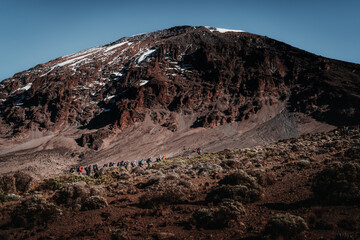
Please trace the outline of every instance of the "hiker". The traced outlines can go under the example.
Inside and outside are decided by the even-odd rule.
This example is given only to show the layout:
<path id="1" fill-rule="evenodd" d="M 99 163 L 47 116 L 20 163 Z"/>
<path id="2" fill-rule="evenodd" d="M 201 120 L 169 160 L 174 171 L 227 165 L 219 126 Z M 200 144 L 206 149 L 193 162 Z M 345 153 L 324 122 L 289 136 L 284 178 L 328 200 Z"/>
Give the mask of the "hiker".
<path id="1" fill-rule="evenodd" d="M 126 166 L 124 164 L 124 163 L 123 159 L 120 163 L 120 167 Z"/>
<path id="2" fill-rule="evenodd" d="M 70 170 L 70 173 L 74 173 L 75 169 L 73 166 Z"/>
<path id="3" fill-rule="evenodd" d="M 121 162 L 118 162 L 117 165 L 117 167 L 120 167 L 121 166 Z"/>
<path id="4" fill-rule="evenodd" d="M 83 166 L 79 166 L 78 170 L 79 172 L 79 174 L 81 174 L 83 170 Z"/>
<path id="5" fill-rule="evenodd" d="M 157 157 L 156 160 L 156 162 L 161 162 L 161 157 Z"/>
<path id="6" fill-rule="evenodd" d="M 125 163 L 124 161 L 124 166 L 127 171 L 128 169 L 128 165 L 130 164 L 126 161 Z"/>
<path id="7" fill-rule="evenodd" d="M 96 164 L 94 165 L 93 166 L 93 170 L 95 174 L 98 172 L 98 165 Z"/>
<path id="8" fill-rule="evenodd" d="M 132 161 L 131 163 L 131 167 L 134 168 L 136 167 L 136 161 Z"/>
<path id="9" fill-rule="evenodd" d="M 107 162 L 106 165 L 105 163 L 103 167 L 108 167 L 108 166 Z"/>
<path id="10" fill-rule="evenodd" d="M 349 126 L 346 126 L 345 129 L 345 135 L 348 135 L 349 131 Z"/>
<path id="11" fill-rule="evenodd" d="M 91 165 L 87 166 L 89 167 L 85 167 L 86 175 L 89 176 L 90 176 L 91 170 Z"/>
<path id="12" fill-rule="evenodd" d="M 199 156 L 200 154 L 201 156 L 202 152 L 201 148 L 197 148 L 197 152 Z"/>
<path id="13" fill-rule="evenodd" d="M 164 155 L 162 158 L 162 161 L 165 161 L 166 159 Z"/>
<path id="14" fill-rule="evenodd" d="M 151 166 L 151 161 L 152 163 L 151 158 L 147 158 L 146 163 L 147 163 L 147 167 L 150 168 Z"/>
<path id="15" fill-rule="evenodd" d="M 141 168 L 143 165 L 143 160 L 141 158 L 138 162 L 138 164 Z"/>

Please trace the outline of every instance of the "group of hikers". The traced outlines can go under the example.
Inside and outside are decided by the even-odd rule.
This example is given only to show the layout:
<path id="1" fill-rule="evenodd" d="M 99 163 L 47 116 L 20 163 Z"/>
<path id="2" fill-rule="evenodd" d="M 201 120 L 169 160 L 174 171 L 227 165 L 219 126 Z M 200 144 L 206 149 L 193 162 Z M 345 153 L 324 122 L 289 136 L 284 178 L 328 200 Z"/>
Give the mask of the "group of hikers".
<path id="1" fill-rule="evenodd" d="M 110 162 L 103 165 L 104 169 L 106 167 L 115 167 L 115 163 L 117 167 L 123 167 L 127 170 L 129 170 L 129 164 L 132 169 L 133 169 L 137 167 L 138 166 L 142 168 L 144 167 L 144 161 L 147 165 L 147 169 L 151 167 L 152 158 L 148 158 L 145 160 L 141 159 L 137 161 L 131 161 L 130 163 L 127 161 L 121 161 L 116 164 L 115 162 Z M 91 169 L 93 169 L 94 175 L 95 177 L 99 176 L 99 169 L 97 164 L 93 164 L 95 165 L 90 165 L 86 167 L 81 166 L 81 165 L 74 167 L 71 168 L 69 172 L 74 173 L 75 171 L 79 174 L 82 174 L 85 170 L 86 175 L 90 177 L 91 171 Z M 166 156 L 161 156 L 163 157 L 158 157 L 156 158 L 156 162 L 166 161 Z"/>
<path id="2" fill-rule="evenodd" d="M 334 132 L 336 135 L 347 135 L 349 131 L 349 126 L 343 126 L 341 127 L 336 129 Z"/>
<path id="3" fill-rule="evenodd" d="M 132 162 L 125 161 L 121 161 L 116 163 L 114 162 L 110 162 L 103 165 L 103 168 L 110 167 L 115 167 L 115 165 L 118 167 L 123 167 L 127 170 L 130 171 L 129 166 L 132 169 L 136 168 L 137 166 L 143 168 L 145 163 L 147 164 L 147 168 L 151 168 L 152 159 L 150 157 L 145 160 L 146 159 L 141 159 L 137 161 L 130 161 Z M 90 165 L 86 167 L 80 165 L 75 167 L 70 168 L 70 173 L 74 173 L 75 171 L 79 174 L 81 174 L 85 171 L 86 176 L 90 176 L 93 169 L 94 174 L 95 178 L 99 176 L 99 168 L 97 164 L 93 164 L 95 165 Z M 156 162 L 161 162 L 167 160 L 165 156 L 160 157 L 160 156 L 156 158 Z M 202 153 L 202 149 L 197 147 L 196 152 L 199 155 L 203 154 Z"/>

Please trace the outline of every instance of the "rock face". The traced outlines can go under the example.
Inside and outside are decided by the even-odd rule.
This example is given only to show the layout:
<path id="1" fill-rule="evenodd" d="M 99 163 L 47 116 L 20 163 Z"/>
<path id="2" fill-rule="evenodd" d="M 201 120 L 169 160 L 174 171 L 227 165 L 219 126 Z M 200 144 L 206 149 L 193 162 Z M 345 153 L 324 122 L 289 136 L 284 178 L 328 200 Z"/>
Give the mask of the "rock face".
<path id="1" fill-rule="evenodd" d="M 13 136 L 35 128 L 45 131 L 57 132 L 70 125 L 88 129 L 114 128 L 125 129 L 137 122 L 143 122 L 148 115 L 153 122 L 174 132 L 178 130 L 179 123 L 178 114 L 195 116 L 192 126 L 209 128 L 237 121 L 246 120 L 263 108 L 288 101 L 288 109 L 305 113 L 321 121 L 336 125 L 349 124 L 358 124 L 360 117 L 360 66 L 317 56 L 269 38 L 244 32 L 222 31 L 216 28 L 181 26 L 146 34 L 123 38 L 107 45 L 93 48 L 74 54 L 58 58 L 47 63 L 38 65 L 1 82 L 0 87 L 0 136 L 5 137 Z M 83 135 L 77 142 L 83 146 L 88 145 L 96 150 L 101 146 L 102 138 L 108 136 L 107 131 L 96 133 L 101 139 L 96 141 L 92 135 Z"/>

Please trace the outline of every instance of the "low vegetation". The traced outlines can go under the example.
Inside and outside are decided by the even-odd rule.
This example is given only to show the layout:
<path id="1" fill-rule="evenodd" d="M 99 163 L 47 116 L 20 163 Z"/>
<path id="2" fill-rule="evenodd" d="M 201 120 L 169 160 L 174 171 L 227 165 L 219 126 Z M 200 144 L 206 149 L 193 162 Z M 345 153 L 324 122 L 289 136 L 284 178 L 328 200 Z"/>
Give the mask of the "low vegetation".
<path id="1" fill-rule="evenodd" d="M 316 175 L 313 180 L 312 189 L 316 198 L 322 202 L 328 204 L 347 204 L 351 205 L 355 204 L 360 205 L 360 163 L 348 162 L 346 163 L 338 163 L 327 167 Z"/>
<path id="2" fill-rule="evenodd" d="M 296 239 L 304 239 L 303 232 L 308 229 L 308 227 L 304 219 L 298 216 L 297 216 L 287 213 L 283 214 L 277 214 L 271 217 L 268 221 L 267 225 L 265 226 L 264 233 L 265 235 L 269 235 L 273 238 L 278 239 L 289 239 L 287 240 Z"/>

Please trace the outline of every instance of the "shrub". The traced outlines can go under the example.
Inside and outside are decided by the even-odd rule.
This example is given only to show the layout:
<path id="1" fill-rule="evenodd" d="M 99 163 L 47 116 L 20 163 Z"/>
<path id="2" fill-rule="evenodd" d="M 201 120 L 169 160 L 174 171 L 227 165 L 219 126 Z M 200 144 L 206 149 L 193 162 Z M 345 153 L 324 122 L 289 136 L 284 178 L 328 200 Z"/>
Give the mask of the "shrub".
<path id="1" fill-rule="evenodd" d="M 274 172 L 270 170 L 256 169 L 257 170 L 248 171 L 247 174 L 248 174 L 256 179 L 257 183 L 264 187 L 270 185 L 274 184 L 276 180 L 276 176 Z"/>
<path id="2" fill-rule="evenodd" d="M 212 208 L 206 208 L 198 209 L 192 216 L 192 220 L 199 229 L 201 227 L 207 229 L 216 229 L 226 227 L 231 220 L 237 220 L 241 217 L 245 215 L 245 210 L 242 204 L 238 202 L 228 199 L 220 203 L 218 207 Z"/>
<path id="3" fill-rule="evenodd" d="M 237 219 L 245 215 L 246 213 L 246 211 L 244 207 L 240 202 L 232 200 L 233 199 L 223 199 L 223 201 L 218 205 L 222 212 L 223 212 L 232 219 Z"/>
<path id="4" fill-rule="evenodd" d="M 255 178 L 250 176 L 242 170 L 240 170 L 226 176 L 221 180 L 219 182 L 220 186 L 213 188 L 207 195 L 206 200 L 208 201 L 217 203 L 222 201 L 222 199 L 227 198 L 244 203 L 254 202 L 260 199 L 262 193 L 262 189 L 260 185 L 256 182 Z"/>
<path id="5" fill-rule="evenodd" d="M 15 185 L 15 181 L 14 177 L 9 175 L 5 175 L 5 176 L 0 177 L 0 192 L 1 190 L 5 193 L 9 193 L 10 192 L 14 193 L 16 190 Z"/>
<path id="6" fill-rule="evenodd" d="M 218 203 L 222 201 L 222 200 L 226 198 L 234 200 L 242 203 L 246 203 L 253 202 L 259 200 L 262 193 L 259 188 L 250 188 L 246 186 L 242 185 L 225 185 L 223 186 L 218 186 L 214 188 L 208 193 L 206 197 L 206 201 L 211 202 Z"/>
<path id="7" fill-rule="evenodd" d="M 28 174 L 22 172 L 18 172 L 14 174 L 16 190 L 19 192 L 23 192 L 23 193 L 27 192 L 33 188 L 35 184 L 35 180 Z"/>
<path id="8" fill-rule="evenodd" d="M 335 238 L 332 239 L 334 240 L 354 240 L 357 238 L 351 234 L 347 233 L 339 233 L 337 234 L 336 234 Z"/>
<path id="9" fill-rule="evenodd" d="M 2 192 L 0 192 L 0 202 L 5 202 L 6 200 L 6 194 L 5 194 Z"/>
<path id="10" fill-rule="evenodd" d="M 71 183 L 66 184 L 58 190 L 55 193 L 53 198 L 57 204 L 63 204 L 69 207 L 77 207 L 82 204 L 83 201 L 89 197 L 101 194 L 101 192 L 99 189 L 91 187 L 84 182 L 79 182 L 75 183 Z"/>
<path id="11" fill-rule="evenodd" d="M 292 215 L 288 213 L 284 214 L 277 214 L 271 217 L 265 227 L 264 232 L 266 234 L 268 234 L 275 238 L 280 237 L 284 239 L 295 239 L 300 238 L 302 233 L 306 230 L 309 228 L 304 220 L 304 219 L 298 216 Z"/>
<path id="12" fill-rule="evenodd" d="M 241 163 L 241 162 L 236 160 L 230 159 L 225 159 L 227 160 L 223 160 L 220 164 L 223 168 L 230 169 L 236 169 L 240 168 L 242 164 Z"/>
<path id="13" fill-rule="evenodd" d="M 26 228 L 32 227 L 36 225 L 46 225 L 46 224 L 54 221 L 62 215 L 62 211 L 56 205 L 47 203 L 46 200 L 42 199 L 41 196 L 36 196 L 25 200 L 18 206 L 17 206 L 12 214 L 12 224 L 17 227 L 28 227 Z"/>
<path id="14" fill-rule="evenodd" d="M 325 203 L 332 204 L 360 204 L 360 164 L 356 163 L 346 163 L 344 164 L 338 163 L 327 167 L 316 175 L 313 180 L 312 189 L 316 198 Z"/>
<path id="15" fill-rule="evenodd" d="M 245 172 L 243 170 L 239 170 L 237 171 L 232 173 L 226 176 L 221 180 L 219 182 L 220 185 L 243 185 L 252 188 L 259 188 L 255 178 L 249 175 Z"/>
<path id="16" fill-rule="evenodd" d="M 192 183 L 186 180 L 178 178 L 173 178 L 173 175 L 164 178 L 156 177 L 152 178 L 147 182 L 143 184 L 138 184 L 138 186 L 136 187 L 148 189 L 139 199 L 139 206 L 146 208 L 151 208 L 163 204 L 170 204 L 174 203 L 185 202 L 194 199 L 197 194 L 197 190 Z"/>
<path id="17" fill-rule="evenodd" d="M 82 206 L 82 210 L 90 210 L 103 208 L 108 206 L 107 200 L 104 198 L 100 196 L 90 196 L 83 201 Z"/>

